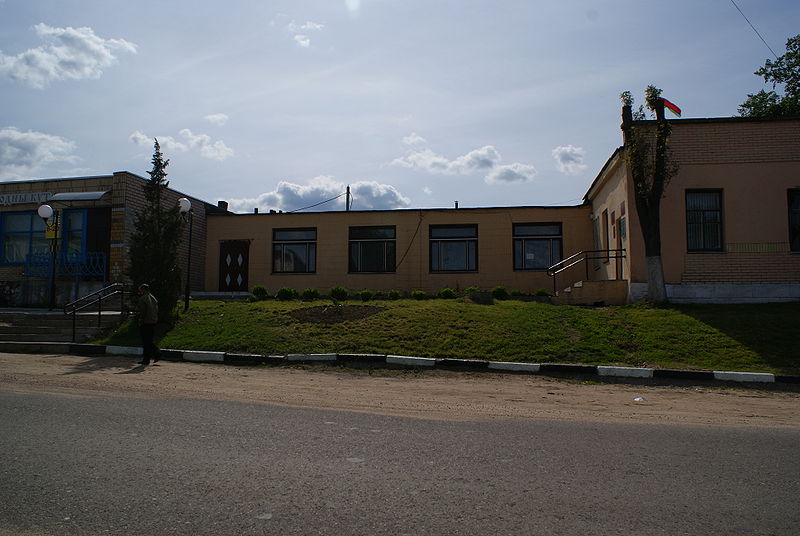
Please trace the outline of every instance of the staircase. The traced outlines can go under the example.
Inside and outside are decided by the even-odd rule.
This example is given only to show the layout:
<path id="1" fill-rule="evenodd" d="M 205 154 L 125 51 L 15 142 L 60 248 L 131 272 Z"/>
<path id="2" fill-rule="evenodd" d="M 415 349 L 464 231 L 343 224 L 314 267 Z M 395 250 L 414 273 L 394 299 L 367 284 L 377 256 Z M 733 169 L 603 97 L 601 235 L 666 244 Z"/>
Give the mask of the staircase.
<path id="1" fill-rule="evenodd" d="M 628 295 L 628 282 L 624 280 L 603 280 L 599 281 L 579 281 L 557 293 L 552 299 L 552 303 L 562 305 L 593 305 L 597 306 L 614 305 L 621 305 L 627 303 Z"/>
<path id="2" fill-rule="evenodd" d="M 29 342 L 72 342 L 73 320 L 71 316 L 66 315 L 60 310 L 55 311 L 37 310 L 5 310 L 0 312 L 0 341 Z M 78 313 L 75 319 L 75 342 L 85 342 L 94 338 L 101 333 L 119 324 L 123 318 L 123 313 L 112 311 L 104 311 L 100 316 L 97 312 L 91 313 Z"/>

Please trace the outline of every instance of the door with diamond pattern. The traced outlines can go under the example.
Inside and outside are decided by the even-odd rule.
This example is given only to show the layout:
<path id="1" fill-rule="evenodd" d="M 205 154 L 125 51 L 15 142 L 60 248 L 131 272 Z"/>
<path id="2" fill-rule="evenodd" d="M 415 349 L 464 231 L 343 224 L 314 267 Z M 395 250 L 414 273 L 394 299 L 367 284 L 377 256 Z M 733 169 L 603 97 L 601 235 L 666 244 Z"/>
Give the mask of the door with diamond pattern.
<path id="1" fill-rule="evenodd" d="M 248 270 L 249 248 L 249 241 L 228 241 L 220 243 L 219 292 L 239 291 L 248 291 Z"/>

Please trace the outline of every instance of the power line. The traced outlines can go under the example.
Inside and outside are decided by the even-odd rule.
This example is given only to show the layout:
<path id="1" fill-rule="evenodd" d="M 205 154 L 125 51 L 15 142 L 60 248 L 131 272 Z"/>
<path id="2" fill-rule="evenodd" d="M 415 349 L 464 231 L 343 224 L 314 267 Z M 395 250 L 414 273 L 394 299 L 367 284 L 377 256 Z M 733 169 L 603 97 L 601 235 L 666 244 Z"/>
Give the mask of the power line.
<path id="1" fill-rule="evenodd" d="M 736 3 L 735 0 L 731 0 L 731 2 L 736 8 L 754 31 L 765 45 L 770 51 L 777 60 L 778 56 L 750 21 L 747 17 L 742 11 Z"/>
<path id="2" fill-rule="evenodd" d="M 318 206 L 335 200 L 343 196 L 347 192 L 344 192 L 330 199 L 322 201 L 318 203 L 305 207 L 296 209 L 291 211 L 287 211 L 287 213 L 292 213 L 297 212 Z"/>

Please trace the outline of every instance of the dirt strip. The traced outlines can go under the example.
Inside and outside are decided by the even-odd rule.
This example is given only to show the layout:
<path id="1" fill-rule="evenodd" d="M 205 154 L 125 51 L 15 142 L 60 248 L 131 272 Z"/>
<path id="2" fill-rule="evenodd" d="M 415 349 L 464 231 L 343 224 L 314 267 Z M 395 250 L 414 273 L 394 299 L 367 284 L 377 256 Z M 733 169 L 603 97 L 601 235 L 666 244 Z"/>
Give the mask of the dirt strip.
<path id="1" fill-rule="evenodd" d="M 313 366 L 293 368 L 281 367 L 241 367 L 180 362 L 162 362 L 146 368 L 135 366 L 138 358 L 123 356 L 92 356 L 44 355 L 0 353 L 0 390 L 18 392 L 45 392 L 60 396 L 86 396 L 171 397 L 209 399 L 270 404 L 293 407 L 331 409 L 436 420 L 547 419 L 582 421 L 764 427 L 800 427 L 800 394 L 739 388 L 695 387 L 686 388 L 616 384 L 584 383 L 536 376 L 438 371 L 413 372 L 355 371 Z"/>

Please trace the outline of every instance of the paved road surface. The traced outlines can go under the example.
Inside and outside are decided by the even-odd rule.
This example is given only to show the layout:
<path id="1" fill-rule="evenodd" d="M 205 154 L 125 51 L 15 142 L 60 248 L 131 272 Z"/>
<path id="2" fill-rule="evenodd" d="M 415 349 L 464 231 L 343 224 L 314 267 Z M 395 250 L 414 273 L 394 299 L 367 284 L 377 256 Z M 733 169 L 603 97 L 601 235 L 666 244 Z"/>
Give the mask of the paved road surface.
<path id="1" fill-rule="evenodd" d="M 235 534 L 424 535 L 561 534 L 570 535 L 797 535 L 800 525 L 800 428 L 752 428 L 514 420 L 451 422 L 212 400 L 170 399 L 13 389 L 0 384 L 0 535 L 22 534 L 219 535 Z"/>

